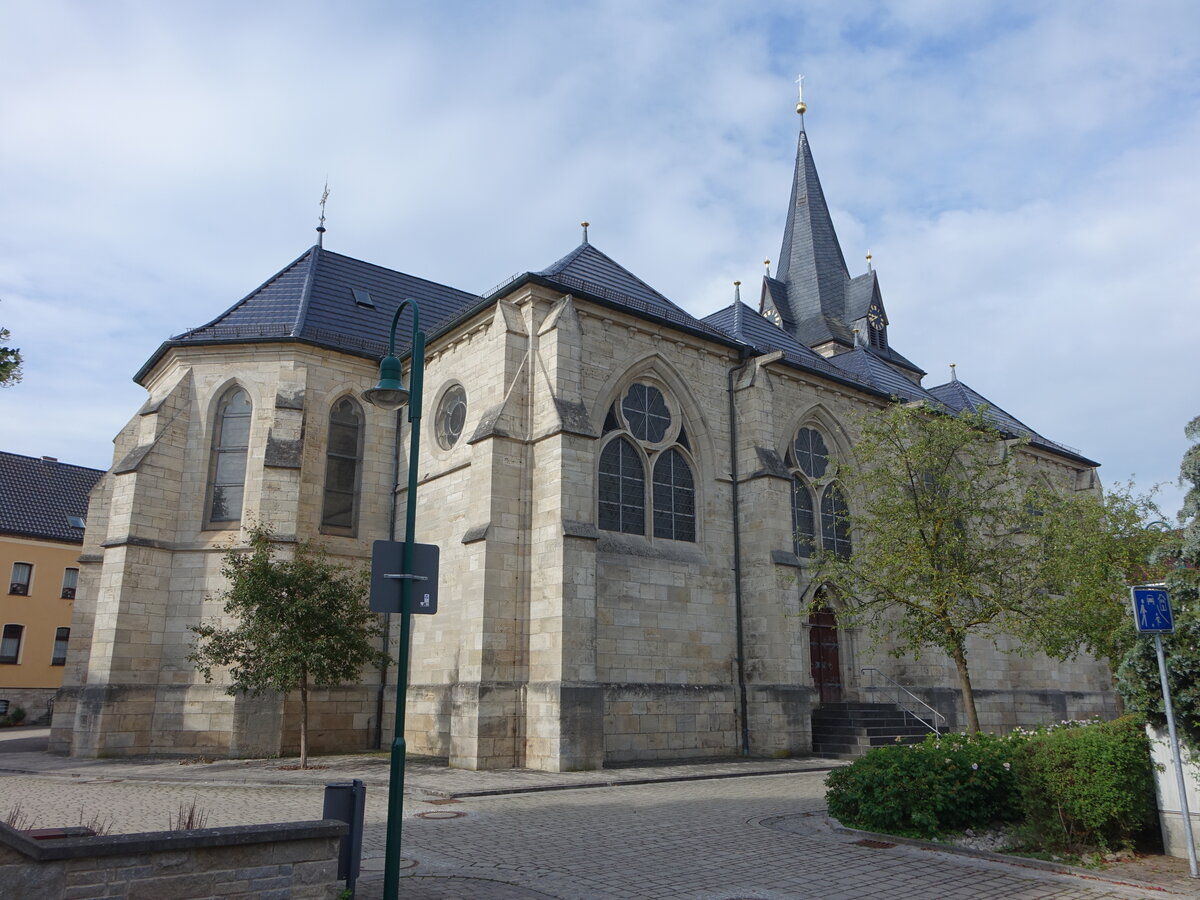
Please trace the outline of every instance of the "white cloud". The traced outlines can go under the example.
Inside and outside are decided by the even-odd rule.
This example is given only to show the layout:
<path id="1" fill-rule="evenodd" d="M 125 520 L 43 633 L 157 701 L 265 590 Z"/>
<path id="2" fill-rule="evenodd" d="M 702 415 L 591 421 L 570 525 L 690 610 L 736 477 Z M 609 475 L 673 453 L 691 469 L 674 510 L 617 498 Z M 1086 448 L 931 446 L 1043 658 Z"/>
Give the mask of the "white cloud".
<path id="1" fill-rule="evenodd" d="M 1196 413 L 1195 226 L 1197 111 L 1199 8 L 1190 3 L 815 2 L 763 12 L 728 2 L 666 3 L 232 4 L 44 2 L 8 9 L 0 46 L 8 77 L 0 102 L 0 168 L 9 175 L 0 196 L 0 317 L 29 358 L 25 383 L 0 393 L 6 450 L 106 466 L 110 439 L 142 402 L 129 378 L 165 337 L 209 320 L 311 244 L 322 183 L 331 183 L 327 247 L 479 292 L 517 271 L 545 266 L 575 245 L 584 217 L 596 244 L 697 315 L 727 304 L 736 278 L 753 301 L 763 258 L 777 255 L 799 121 L 790 112 L 797 70 L 804 70 L 809 133 L 849 265 L 859 273 L 867 246 L 874 252 L 898 347 L 941 379 L 952 360 L 964 379 L 1032 426 L 1104 462 L 1106 478 L 1173 479 L 1183 447 L 1182 424 Z"/>

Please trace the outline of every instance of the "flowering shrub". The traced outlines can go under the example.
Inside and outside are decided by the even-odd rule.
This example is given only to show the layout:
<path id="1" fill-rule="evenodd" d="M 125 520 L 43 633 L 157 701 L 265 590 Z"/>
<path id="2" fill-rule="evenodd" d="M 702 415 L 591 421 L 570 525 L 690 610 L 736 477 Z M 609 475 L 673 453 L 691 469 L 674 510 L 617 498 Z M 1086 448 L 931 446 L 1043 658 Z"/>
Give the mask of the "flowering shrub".
<path id="1" fill-rule="evenodd" d="M 1018 750 L 1029 738 L 1023 734 L 1000 736 L 981 734 L 930 735 L 920 744 L 877 747 L 851 765 L 830 773 L 826 797 L 830 814 L 849 826 L 870 830 L 920 837 L 934 837 L 944 833 L 1016 819 L 1019 809 L 1012 765 Z"/>
<path id="2" fill-rule="evenodd" d="M 876 748 L 849 766 L 829 774 L 826 798 L 830 814 L 846 825 L 869 830 L 924 838 L 999 824 L 1023 822 L 1030 840 L 1044 849 L 1078 850 L 1084 847 L 1128 845 L 1141 829 L 1153 822 L 1154 794 L 1148 745 L 1139 719 L 1127 717 L 1112 722 L 1071 720 L 1033 730 L 1020 729 L 1004 736 L 981 734 L 930 735 L 919 745 Z"/>
<path id="3" fill-rule="evenodd" d="M 1153 824 L 1155 814 L 1153 775 L 1148 743 L 1141 719 L 1128 716 L 1113 721 L 1053 730 L 1028 741 L 1015 760 L 1014 769 L 1030 838 L 1044 848 L 1073 851 L 1086 847 L 1110 848 L 1130 845 L 1139 832 Z"/>

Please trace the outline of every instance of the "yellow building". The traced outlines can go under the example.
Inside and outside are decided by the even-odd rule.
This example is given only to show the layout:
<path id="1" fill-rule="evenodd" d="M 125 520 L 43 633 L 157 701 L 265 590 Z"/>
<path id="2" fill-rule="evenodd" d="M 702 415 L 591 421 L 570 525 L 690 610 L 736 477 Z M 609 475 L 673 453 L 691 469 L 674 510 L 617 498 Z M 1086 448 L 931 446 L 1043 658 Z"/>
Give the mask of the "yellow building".
<path id="1" fill-rule="evenodd" d="M 61 463 L 51 457 L 35 458 L 0 452 L 0 576 L 8 579 L 0 584 L 0 717 L 9 716 L 18 708 L 26 710 L 26 723 L 48 722 L 54 695 L 61 685 L 68 644 L 89 493 L 103 471 Z"/>

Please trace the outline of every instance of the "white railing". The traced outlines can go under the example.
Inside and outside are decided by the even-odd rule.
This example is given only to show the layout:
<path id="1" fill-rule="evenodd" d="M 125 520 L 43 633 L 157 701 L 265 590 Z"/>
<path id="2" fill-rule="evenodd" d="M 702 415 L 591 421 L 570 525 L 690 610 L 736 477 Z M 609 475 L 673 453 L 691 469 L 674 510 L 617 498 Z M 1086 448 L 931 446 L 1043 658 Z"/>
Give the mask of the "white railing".
<path id="1" fill-rule="evenodd" d="M 871 682 L 866 690 L 873 691 L 890 692 L 893 702 L 905 712 L 912 716 L 936 734 L 940 734 L 947 724 L 946 717 L 906 688 L 873 666 L 860 669 L 862 674 L 870 674 Z M 879 687 L 874 683 L 876 674 L 887 684 Z"/>

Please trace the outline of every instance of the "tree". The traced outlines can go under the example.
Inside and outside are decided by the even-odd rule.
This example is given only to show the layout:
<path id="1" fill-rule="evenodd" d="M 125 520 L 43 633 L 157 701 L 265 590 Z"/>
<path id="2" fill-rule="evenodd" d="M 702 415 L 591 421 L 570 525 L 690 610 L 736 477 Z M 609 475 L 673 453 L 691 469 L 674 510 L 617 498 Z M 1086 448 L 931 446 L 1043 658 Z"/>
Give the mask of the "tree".
<path id="1" fill-rule="evenodd" d="M 968 658 L 968 639 L 1014 636 L 1026 652 L 1039 650 L 1063 659 L 1088 646 L 1107 653 L 1117 609 L 1122 606 L 1127 568 L 1135 563 L 1145 530 L 1138 509 L 1149 500 L 1118 491 L 1107 501 L 1089 492 L 1060 491 L 1038 485 L 1022 440 L 999 433 L 982 412 L 948 414 L 917 406 L 895 404 L 863 420 L 854 461 L 841 464 L 838 474 L 855 498 L 846 517 L 856 539 L 849 554 L 821 553 L 813 584 L 830 586 L 848 599 L 839 621 L 845 627 L 865 625 L 877 643 L 889 642 L 895 656 L 931 649 L 944 651 L 955 664 L 970 731 L 980 731 Z M 1137 549 L 1126 549 L 1130 533 L 1137 538 Z"/>
<path id="2" fill-rule="evenodd" d="M 1171 532 L 1157 552 L 1157 559 L 1166 566 L 1163 579 L 1169 591 L 1176 629 L 1173 634 L 1163 636 L 1164 651 L 1168 661 L 1168 678 L 1179 728 L 1192 749 L 1200 752 L 1200 416 L 1186 426 L 1185 435 L 1195 443 L 1185 452 L 1180 469 L 1180 482 L 1188 486 L 1179 517 L 1181 527 Z M 1144 714 L 1155 724 L 1165 728 L 1166 722 L 1156 651 L 1150 639 L 1133 640 L 1118 670 L 1118 686 L 1129 708 Z M 1126 626 L 1132 636 L 1133 626 L 1130 621 Z"/>
<path id="3" fill-rule="evenodd" d="M 214 667 L 229 667 L 229 694 L 299 691 L 301 704 L 301 768 L 308 767 L 308 703 L 310 686 L 336 686 L 357 678 L 365 665 L 384 665 L 388 656 L 371 643 L 384 635 L 377 618 L 366 606 L 370 575 L 329 562 L 325 551 L 308 543 L 299 543 L 291 559 L 278 558 L 272 534 L 266 526 L 256 525 L 247 530 L 249 548 L 230 548 L 223 557 L 222 573 L 230 584 L 221 595 L 225 613 L 236 621 L 232 628 L 205 622 L 190 628 L 197 635 L 190 658 L 206 681 L 212 683 Z"/>
<path id="4" fill-rule="evenodd" d="M 0 345 L 0 386 L 10 386 L 21 381 L 23 376 L 22 367 L 23 362 L 19 348 Z M 0 327 L 0 342 L 6 342 L 10 339 L 11 335 L 7 328 Z"/>

